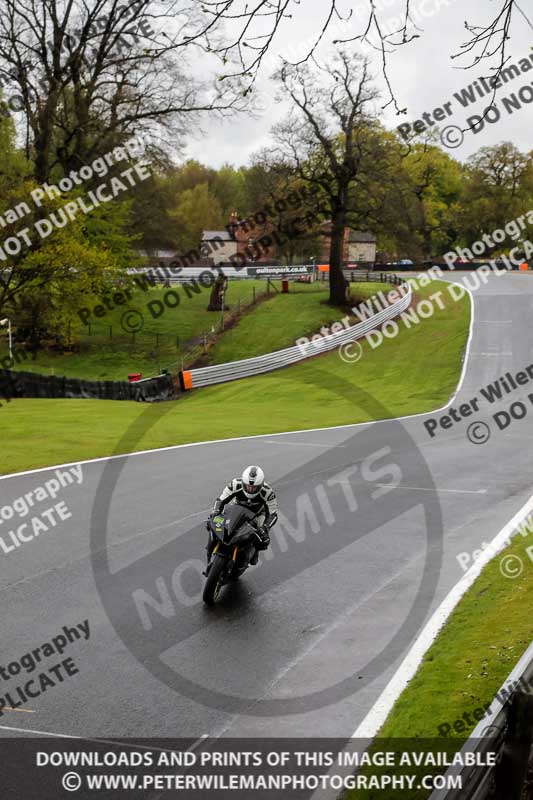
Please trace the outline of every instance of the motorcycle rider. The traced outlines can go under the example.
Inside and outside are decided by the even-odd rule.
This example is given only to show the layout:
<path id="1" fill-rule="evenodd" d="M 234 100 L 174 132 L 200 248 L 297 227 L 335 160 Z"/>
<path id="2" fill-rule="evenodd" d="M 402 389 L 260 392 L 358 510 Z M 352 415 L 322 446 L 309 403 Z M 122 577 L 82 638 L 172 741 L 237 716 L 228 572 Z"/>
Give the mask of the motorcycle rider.
<path id="1" fill-rule="evenodd" d="M 267 550 L 270 543 L 269 531 L 278 519 L 276 495 L 271 486 L 265 482 L 264 472 L 260 467 L 251 465 L 244 470 L 241 478 L 233 478 L 226 486 L 221 494 L 214 503 L 213 514 L 219 514 L 229 502 L 236 503 L 249 509 L 256 514 L 255 521 L 257 528 L 257 540 L 254 553 L 250 561 L 252 565 L 257 564 L 259 551 Z M 209 541 L 207 548 L 208 562 L 214 545 Z"/>

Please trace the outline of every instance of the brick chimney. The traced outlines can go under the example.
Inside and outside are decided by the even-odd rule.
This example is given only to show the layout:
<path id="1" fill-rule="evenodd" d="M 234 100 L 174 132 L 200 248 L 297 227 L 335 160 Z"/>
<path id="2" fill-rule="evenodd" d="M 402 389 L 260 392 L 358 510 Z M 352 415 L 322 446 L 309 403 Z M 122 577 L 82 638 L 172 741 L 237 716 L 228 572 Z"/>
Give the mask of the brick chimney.
<path id="1" fill-rule="evenodd" d="M 227 229 L 231 237 L 234 239 L 238 228 L 238 215 L 236 211 L 232 211 L 230 215 L 229 225 L 228 223 Z"/>

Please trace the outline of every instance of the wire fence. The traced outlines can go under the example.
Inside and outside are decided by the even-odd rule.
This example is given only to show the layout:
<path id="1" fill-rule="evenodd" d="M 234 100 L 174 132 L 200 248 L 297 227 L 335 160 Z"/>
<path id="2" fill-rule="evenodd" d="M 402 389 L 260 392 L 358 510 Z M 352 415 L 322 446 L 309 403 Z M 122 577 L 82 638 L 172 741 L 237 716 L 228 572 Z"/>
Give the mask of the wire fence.
<path id="1" fill-rule="evenodd" d="M 53 332 L 46 334 L 40 333 L 38 341 L 22 338 L 15 327 L 13 342 L 14 354 L 13 363 L 17 366 L 23 361 L 36 361 L 36 368 L 48 372 L 56 367 L 60 371 L 65 359 L 70 363 L 86 359 L 93 363 L 99 358 L 109 364 L 113 360 L 127 363 L 129 368 L 138 364 L 155 375 L 163 368 L 175 372 L 199 357 L 225 328 L 232 324 L 241 314 L 264 298 L 275 294 L 279 289 L 271 282 L 261 281 L 260 285 L 233 285 L 226 294 L 233 299 L 230 304 L 224 303 L 224 311 L 205 313 L 210 297 L 209 287 L 175 287 L 170 289 L 148 286 L 148 291 L 138 288 L 128 304 L 107 311 L 101 319 L 95 316 L 92 305 L 90 318 L 85 324 L 75 317 Z M 0 360 L 5 360 L 5 369 L 11 365 L 6 337 L 0 337 Z"/>
<path id="2" fill-rule="evenodd" d="M 35 371 L 53 372 L 74 366 L 81 373 L 85 362 L 94 366 L 98 360 L 110 367 L 113 363 L 125 365 L 124 374 L 138 367 L 144 374 L 158 374 L 164 369 L 176 373 L 205 362 L 210 350 L 223 332 L 234 326 L 242 315 L 249 312 L 259 303 L 282 292 L 282 279 L 265 278 L 254 283 L 233 281 L 227 288 L 223 310 L 205 313 L 211 295 L 207 286 L 201 291 L 185 286 L 144 290 L 138 289 L 130 303 L 108 312 L 100 319 L 93 313 L 85 325 L 78 319 L 66 323 L 57 333 L 42 337 L 37 348 L 14 333 L 15 366 L 20 369 L 22 361 L 35 362 Z M 292 278 L 287 287 L 290 293 L 325 293 L 326 287 L 319 281 L 309 283 L 304 279 Z M 0 360 L 5 357 L 5 369 L 10 366 L 7 337 L 0 337 Z M 177 292 L 181 301 L 175 302 Z"/>
<path id="3" fill-rule="evenodd" d="M 269 298 L 280 292 L 280 288 L 276 286 L 274 282 L 269 279 L 260 287 L 252 286 L 250 292 L 230 305 L 226 303 L 225 296 L 223 302 L 223 309 L 217 312 L 213 312 L 213 318 L 211 324 L 190 340 L 185 342 L 180 349 L 178 358 L 167 367 L 172 371 L 182 371 L 208 354 L 209 350 L 216 342 L 221 334 L 236 323 L 242 314 L 250 310 L 259 302 Z"/>
<path id="4" fill-rule="evenodd" d="M 180 326 L 176 324 L 176 333 L 165 330 L 126 330 L 119 324 L 109 324 L 90 323 L 80 329 L 72 345 L 73 349 L 85 350 L 107 344 L 111 345 L 116 344 L 133 349 L 139 347 L 144 350 L 175 349 L 179 350 L 181 345 L 181 338 L 178 331 Z"/>
<path id="5" fill-rule="evenodd" d="M 145 324 L 146 311 L 142 312 L 137 308 L 126 309 L 119 321 L 91 321 L 71 334 L 74 350 L 84 354 L 101 351 L 121 350 L 133 359 L 137 356 L 141 356 L 170 371 L 178 371 L 193 363 L 206 354 L 223 331 L 234 325 L 241 315 L 252 308 L 259 302 L 280 292 L 280 288 L 269 279 L 260 286 L 251 286 L 229 305 L 224 297 L 224 308 L 206 315 L 204 327 L 199 330 L 194 322 L 180 315 L 180 311 L 170 306 L 170 316 L 165 315 L 165 324 L 157 327 L 157 320 L 151 320 Z M 182 302 L 191 297 L 181 288 Z M 208 296 L 204 293 L 204 302 L 208 303 Z M 165 295 L 163 289 L 159 295 L 162 299 Z M 163 310 L 163 300 L 157 301 Z"/>

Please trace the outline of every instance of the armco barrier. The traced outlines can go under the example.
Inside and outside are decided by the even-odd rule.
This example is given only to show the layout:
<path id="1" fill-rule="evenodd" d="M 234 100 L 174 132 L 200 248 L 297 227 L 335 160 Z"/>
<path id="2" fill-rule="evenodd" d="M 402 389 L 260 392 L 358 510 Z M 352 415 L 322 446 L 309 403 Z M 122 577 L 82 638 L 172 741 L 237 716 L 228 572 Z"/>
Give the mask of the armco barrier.
<path id="1" fill-rule="evenodd" d="M 351 342 L 370 332 L 408 308 L 412 299 L 412 291 L 410 285 L 398 276 L 383 276 L 383 281 L 400 285 L 403 291 L 403 296 L 386 308 L 369 318 L 339 332 L 323 337 L 317 342 L 310 341 L 306 343 L 252 358 L 180 372 L 180 384 L 184 391 L 252 376 L 275 370 L 319 354 L 333 350 L 344 344 Z"/>
<path id="2" fill-rule="evenodd" d="M 482 719 L 462 748 L 463 762 L 467 760 L 466 753 L 474 753 L 483 758 L 487 753 L 496 753 L 498 757 L 495 767 L 485 767 L 481 757 L 481 764 L 454 766 L 447 771 L 446 776 L 460 778 L 460 788 L 434 790 L 429 800 L 518 800 L 522 797 L 532 797 L 529 793 L 523 795 L 533 736 L 533 644 L 531 644 L 497 694 L 492 705 L 496 705 L 489 715 Z"/>

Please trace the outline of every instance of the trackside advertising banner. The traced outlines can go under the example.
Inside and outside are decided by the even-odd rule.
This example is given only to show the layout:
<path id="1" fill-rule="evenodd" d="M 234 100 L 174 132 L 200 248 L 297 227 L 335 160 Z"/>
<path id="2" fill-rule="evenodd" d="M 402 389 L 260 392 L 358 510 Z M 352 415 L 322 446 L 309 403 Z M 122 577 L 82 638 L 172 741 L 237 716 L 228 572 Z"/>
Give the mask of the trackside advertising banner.
<path id="1" fill-rule="evenodd" d="M 314 266 L 310 265 L 288 266 L 263 266 L 259 264 L 258 265 L 247 268 L 247 274 L 251 277 L 273 277 L 287 277 L 305 275 L 312 275 L 316 270 Z"/>

